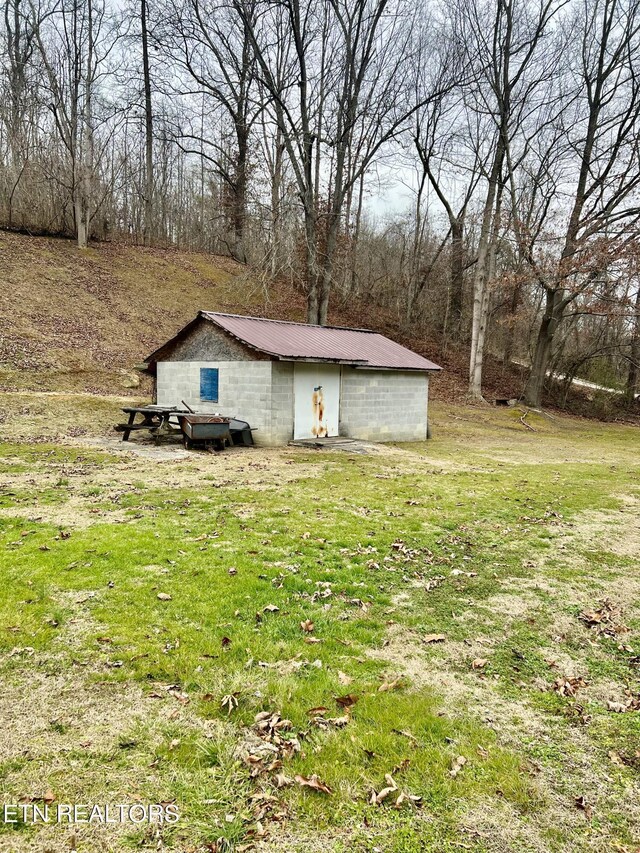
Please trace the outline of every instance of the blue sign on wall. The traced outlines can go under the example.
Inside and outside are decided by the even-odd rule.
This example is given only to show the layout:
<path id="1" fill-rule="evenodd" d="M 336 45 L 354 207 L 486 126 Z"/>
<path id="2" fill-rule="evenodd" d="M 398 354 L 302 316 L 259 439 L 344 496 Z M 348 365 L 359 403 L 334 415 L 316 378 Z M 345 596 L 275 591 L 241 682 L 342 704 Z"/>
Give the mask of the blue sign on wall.
<path id="1" fill-rule="evenodd" d="M 200 399 L 203 401 L 218 402 L 219 372 L 218 368 L 200 368 Z"/>

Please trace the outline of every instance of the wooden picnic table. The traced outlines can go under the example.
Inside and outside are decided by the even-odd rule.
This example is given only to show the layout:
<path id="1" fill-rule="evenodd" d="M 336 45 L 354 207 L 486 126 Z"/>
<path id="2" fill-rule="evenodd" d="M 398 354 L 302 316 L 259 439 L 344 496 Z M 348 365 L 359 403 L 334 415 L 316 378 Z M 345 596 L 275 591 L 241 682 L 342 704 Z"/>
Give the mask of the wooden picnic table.
<path id="1" fill-rule="evenodd" d="M 181 432 L 179 426 L 170 423 L 170 418 L 178 413 L 185 413 L 187 410 L 176 407 L 150 405 L 142 407 L 123 407 L 122 411 L 129 416 L 127 423 L 115 425 L 115 430 L 123 433 L 123 441 L 128 441 L 132 431 L 141 430 L 149 430 L 157 441 L 161 435 Z M 136 422 L 137 416 L 141 416 L 141 420 Z"/>

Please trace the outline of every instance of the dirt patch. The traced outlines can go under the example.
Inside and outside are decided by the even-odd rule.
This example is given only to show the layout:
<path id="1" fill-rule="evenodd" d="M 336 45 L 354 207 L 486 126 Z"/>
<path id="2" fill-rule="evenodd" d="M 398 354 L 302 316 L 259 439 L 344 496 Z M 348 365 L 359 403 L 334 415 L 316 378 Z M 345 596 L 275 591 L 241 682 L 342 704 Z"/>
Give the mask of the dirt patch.
<path id="1" fill-rule="evenodd" d="M 14 506 L 0 508 L 0 517 L 14 517 L 51 524 L 64 529 L 83 529 L 96 524 L 126 523 L 135 520 L 134 513 L 116 506 L 122 495 L 134 492 L 143 495 L 146 489 L 166 492 L 169 498 L 174 489 L 194 489 L 205 499 L 221 487 L 248 488 L 253 492 L 273 489 L 304 479 L 321 477 L 325 471 L 321 466 L 300 464 L 306 453 L 294 448 L 231 448 L 218 455 L 206 453 L 190 453 L 179 447 L 157 447 L 141 443 L 142 453 L 132 452 L 133 442 L 127 444 L 107 439 L 90 441 L 91 446 L 118 451 L 122 459 L 103 467 L 78 463 L 59 464 L 42 459 L 41 467 L 26 473 L 17 472 L 5 475 L 12 487 L 26 494 L 56 489 L 55 503 L 20 503 Z M 250 505 L 243 505 L 238 512 L 239 517 L 251 517 Z"/>
<path id="2" fill-rule="evenodd" d="M 130 440 L 124 443 L 121 438 L 110 436 L 78 439 L 74 444 L 80 444 L 117 454 L 129 455 L 157 461 L 170 461 L 188 459 L 191 454 L 178 441 L 156 445 L 152 442 Z"/>
<path id="3" fill-rule="evenodd" d="M 469 664 L 476 658 L 488 656 L 492 643 L 485 638 L 468 643 L 446 642 L 438 646 L 438 657 L 431 655 L 420 642 L 418 637 L 406 631 L 401 625 L 390 626 L 383 648 L 369 650 L 368 656 L 386 663 L 394 674 L 408 677 L 413 688 L 431 688 L 443 698 L 443 708 L 453 715 L 469 713 L 478 717 L 488 725 L 500 720 L 500 735 L 516 744 L 521 736 L 520 724 L 531 733 L 543 733 L 545 728 L 538 715 L 525 703 L 514 702 L 501 697 L 493 688 L 492 680 L 487 679 L 479 672 L 460 672 L 461 666 Z M 515 729 L 509 721 L 517 721 L 518 725 Z"/>
<path id="4" fill-rule="evenodd" d="M 594 511 L 584 512 L 577 521 L 572 532 L 558 542 L 569 547 L 576 544 L 582 548 L 610 552 L 624 558 L 640 559 L 640 499 L 630 495 L 618 496 L 624 505 L 619 511 Z"/>
<path id="5" fill-rule="evenodd" d="M 47 654 L 24 654 L 19 672 L 4 673 L 0 702 L 0 761 L 3 765 L 3 802 L 12 803 L 41 798 L 49 790 L 55 798 L 52 809 L 59 803 L 110 805 L 158 802 L 172 798 L 173 770 L 164 776 L 154 758 L 161 747 L 167 747 L 167 730 L 179 730 L 183 738 L 194 735 L 218 741 L 231 737 L 231 728 L 221 721 L 201 719 L 191 707 L 175 700 L 170 691 L 171 685 L 149 683 L 147 693 L 134 681 L 114 682 L 105 680 L 107 671 L 98 661 L 88 664 L 82 651 L 87 634 L 101 630 L 81 602 L 94 593 L 90 590 L 58 594 L 59 604 L 73 608 L 74 616 L 63 625 L 55 648 Z M 0 834 L 0 853 L 31 853 L 35 850 L 51 853 L 67 853 L 71 848 L 72 835 L 79 849 L 120 853 L 128 844 L 125 838 L 147 830 L 129 822 L 70 826 L 39 823 L 34 830 Z M 148 827 L 148 839 L 158 839 L 157 849 L 180 852 L 185 849 L 179 840 L 162 839 L 156 827 Z M 78 650 L 78 660 L 68 663 L 69 649 Z"/>
<path id="6" fill-rule="evenodd" d="M 519 850 L 529 853 L 547 853 L 552 849 L 541 833 L 539 828 L 535 826 L 506 801 L 494 799 L 478 802 L 468 807 L 460 825 L 461 832 L 468 842 L 481 843 L 482 849 L 494 853 L 502 853 Z"/>
<path id="7" fill-rule="evenodd" d="M 5 761 L 25 755 L 33 756 L 46 754 L 50 757 L 76 750 L 86 750 L 96 754 L 116 746 L 120 737 L 134 728 L 137 723 L 148 719 L 152 711 L 156 710 L 151 700 L 146 699 L 138 686 L 130 683 L 121 685 L 93 683 L 89 684 L 76 673 L 74 679 L 37 668 L 37 659 L 30 666 L 21 668 L 21 676 L 13 681 L 5 678 L 0 699 L 0 719 L 4 724 L 0 730 L 0 753 Z M 36 767 L 35 773 L 36 779 L 40 774 Z"/>
<path id="8" fill-rule="evenodd" d="M 134 520 L 125 510 L 115 509 L 103 510 L 91 506 L 87 499 L 79 496 L 71 496 L 67 502 L 52 505 L 40 504 L 35 508 L 31 506 L 18 506 L 0 509 L 0 517 L 15 518 L 21 518 L 33 522 L 38 522 L 53 525 L 63 530 L 72 529 L 84 529 L 96 524 L 103 523 L 116 524 Z"/>
<path id="9" fill-rule="evenodd" d="M 535 813 L 520 814 L 508 803 L 494 800 L 470 805 L 460 827 L 466 836 L 489 851 L 522 850 L 544 853 L 551 850 L 609 852 L 614 823 L 623 817 L 631 825 L 640 818 L 640 786 L 636 780 L 626 782 L 624 802 L 619 787 L 612 785 L 611 766 L 603 756 L 601 746 L 592 740 L 588 725 L 567 725 L 565 720 L 538 710 L 531 690 L 549 691 L 556 677 L 584 678 L 589 685 L 579 690 L 575 703 L 607 708 L 607 701 L 624 702 L 627 684 L 606 677 L 590 678 L 586 657 L 609 657 L 606 649 L 576 611 L 597 606 L 599 598 L 609 598 L 620 623 L 640 612 L 640 580 L 628 568 L 628 559 L 640 560 L 640 501 L 634 496 L 622 496 L 622 510 L 583 513 L 556 534 L 551 551 L 538 560 L 527 560 L 528 577 L 505 579 L 502 591 L 469 610 L 465 623 L 477 621 L 478 636 L 465 642 L 445 641 L 434 650 L 423 645 L 419 636 L 398 625 L 390 626 L 384 647 L 370 652 L 371 656 L 386 663 L 394 674 L 407 676 L 413 688 L 430 688 L 441 697 L 445 714 L 470 714 L 495 730 L 499 744 L 518 752 L 524 743 L 536 744 L 543 754 L 563 754 L 563 761 L 536 761 L 531 782 L 541 795 Z M 507 698 L 489 671 L 471 669 L 473 658 L 491 658 L 492 648 L 503 639 L 487 621 L 493 635 L 482 636 L 482 612 L 499 613 L 505 618 L 504 632 L 508 635 L 510 622 L 521 622 L 540 609 L 554 617 L 543 629 L 549 635 L 547 644 L 536 650 L 549 664 L 548 677 L 533 678 L 520 699 Z M 587 557 L 589 550 L 610 552 L 625 560 L 625 571 L 612 569 L 592 575 Z M 590 829 L 584 810 L 576 807 L 576 798 L 582 797 L 598 817 L 598 828 Z M 410 606 L 412 597 L 405 591 L 394 602 L 399 608 Z M 559 827 L 569 830 L 561 844 L 550 840 Z M 633 634 L 622 633 L 620 642 L 633 642 Z"/>

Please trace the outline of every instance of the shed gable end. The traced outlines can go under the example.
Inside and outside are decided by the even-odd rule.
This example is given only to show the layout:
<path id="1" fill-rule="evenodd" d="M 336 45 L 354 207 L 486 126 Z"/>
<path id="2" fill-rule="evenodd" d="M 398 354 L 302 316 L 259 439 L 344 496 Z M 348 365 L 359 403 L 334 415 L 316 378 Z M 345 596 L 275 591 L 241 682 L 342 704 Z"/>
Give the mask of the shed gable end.
<path id="1" fill-rule="evenodd" d="M 157 361 L 183 361 L 187 362 L 200 361 L 243 361 L 270 360 L 268 356 L 252 349 L 234 338 L 219 327 L 202 318 L 192 328 L 187 330 L 184 337 L 175 339 L 167 344 L 162 350 L 157 353 Z"/>

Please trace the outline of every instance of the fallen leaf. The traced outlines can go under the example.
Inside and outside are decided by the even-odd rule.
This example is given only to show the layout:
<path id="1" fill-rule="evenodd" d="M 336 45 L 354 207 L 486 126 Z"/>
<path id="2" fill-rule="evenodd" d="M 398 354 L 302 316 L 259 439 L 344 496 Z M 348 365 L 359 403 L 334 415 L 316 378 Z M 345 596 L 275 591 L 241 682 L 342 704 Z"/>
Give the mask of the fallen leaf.
<path id="1" fill-rule="evenodd" d="M 310 777 L 306 777 L 299 774 L 295 776 L 295 781 L 299 786 L 311 788 L 313 790 L 329 794 L 333 793 L 332 789 L 325 783 L 320 780 L 316 774 L 312 774 Z"/>
<path id="2" fill-rule="evenodd" d="M 409 732 L 403 730 L 394 729 L 390 730 L 395 734 L 397 734 L 407 738 L 417 747 L 418 742 L 417 738 Z"/>
<path id="3" fill-rule="evenodd" d="M 310 633 L 314 630 L 314 622 L 308 619 L 300 622 L 300 626 L 303 632 Z"/>
<path id="4" fill-rule="evenodd" d="M 400 677 L 388 682 L 385 682 L 378 688 L 378 692 L 387 692 L 392 691 L 401 687 L 402 685 L 402 679 Z"/>
<path id="5" fill-rule="evenodd" d="M 464 766 L 466 765 L 467 761 L 466 757 L 462 756 L 458 756 L 452 763 L 452 766 L 448 774 L 453 778 L 457 778 L 456 777 Z"/>
<path id="6" fill-rule="evenodd" d="M 276 606 L 272 604 L 268 604 L 263 608 L 263 612 L 273 613 L 278 612 L 279 612 L 279 608 Z"/>
<path id="7" fill-rule="evenodd" d="M 397 787 L 388 786 L 384 788 L 379 792 L 375 795 L 375 804 L 380 804 L 391 794 L 397 792 Z"/>
<path id="8" fill-rule="evenodd" d="M 592 814 L 592 808 L 587 802 L 584 796 L 577 796 L 574 801 L 576 808 L 584 812 L 587 820 L 591 820 Z"/>
<path id="9" fill-rule="evenodd" d="M 337 728 L 343 728 L 351 722 L 351 717 L 347 708 L 344 716 L 337 717 L 333 718 L 326 718 L 326 723 L 333 726 Z"/>
<path id="10" fill-rule="evenodd" d="M 371 804 L 379 805 L 392 794 L 398 791 L 397 785 L 391 774 L 386 773 L 385 776 L 386 787 L 382 788 L 379 792 L 373 791 L 370 800 Z"/>
<path id="11" fill-rule="evenodd" d="M 162 601 L 167 601 L 172 600 L 172 596 L 167 593 L 161 592 L 157 594 L 157 598 Z"/>
<path id="12" fill-rule="evenodd" d="M 308 636 L 304 638 L 304 642 L 308 644 L 317 644 L 322 642 L 323 641 L 319 638 L 314 637 L 310 636 Z"/>
<path id="13" fill-rule="evenodd" d="M 342 707 L 347 708 L 351 707 L 357 703 L 359 699 L 359 696 L 352 694 L 348 694 L 344 696 L 334 697 L 337 704 Z"/>
<path id="14" fill-rule="evenodd" d="M 167 691 L 169 695 L 176 699 L 179 702 L 184 705 L 188 704 L 191 701 L 188 695 L 175 688 L 172 688 Z"/>
<path id="15" fill-rule="evenodd" d="M 472 664 L 472 668 L 475 669 L 480 669 L 485 667 L 488 662 L 488 659 L 481 658 L 477 658 L 473 660 Z"/>
<path id="16" fill-rule="evenodd" d="M 581 688 L 586 688 L 589 684 L 581 677 L 561 677 L 563 676 L 557 678 L 553 684 L 553 689 L 561 695 L 568 696 L 574 696 L 577 690 Z"/>
<path id="17" fill-rule="evenodd" d="M 446 639 L 445 635 L 441 634 L 428 634 L 423 637 L 423 642 L 426 644 L 430 644 L 435 643 L 444 642 Z"/>
<path id="18" fill-rule="evenodd" d="M 341 685 L 347 686 L 353 682 L 353 678 L 352 678 L 343 672 L 338 670 L 338 679 Z"/>
<path id="19" fill-rule="evenodd" d="M 222 697 L 221 705 L 224 709 L 226 706 L 228 715 L 230 715 L 233 710 L 238 707 L 238 701 L 237 694 L 228 694 Z"/>

